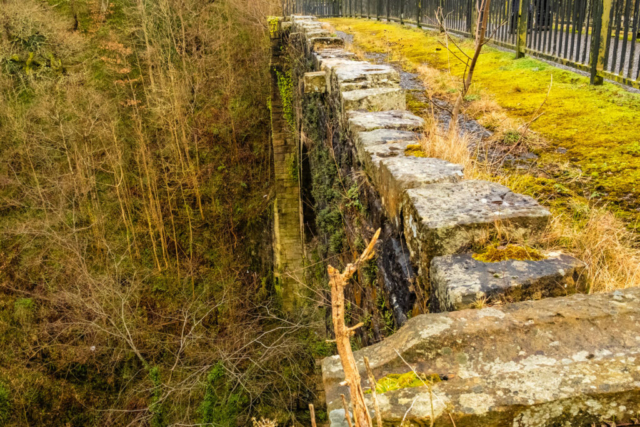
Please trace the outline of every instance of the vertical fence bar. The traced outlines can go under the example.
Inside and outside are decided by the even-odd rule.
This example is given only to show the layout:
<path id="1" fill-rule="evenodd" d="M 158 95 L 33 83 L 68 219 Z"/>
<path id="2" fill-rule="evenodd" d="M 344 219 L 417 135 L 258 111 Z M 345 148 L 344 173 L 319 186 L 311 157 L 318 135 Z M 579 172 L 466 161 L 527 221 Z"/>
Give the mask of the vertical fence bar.
<path id="1" fill-rule="evenodd" d="M 516 46 L 516 59 L 524 57 L 527 43 L 527 33 L 529 14 L 529 10 L 530 0 L 520 0 L 518 16 L 519 21 L 518 24 L 518 36 Z"/>
<path id="2" fill-rule="evenodd" d="M 633 73 L 635 54 L 635 50 L 636 40 L 638 32 L 638 26 L 639 16 L 638 18 L 640 0 L 636 0 L 635 2 L 633 18 L 633 27 L 631 35 L 631 43 L 629 63 L 629 67 L 627 73 L 627 78 L 631 78 Z"/>
<path id="3" fill-rule="evenodd" d="M 627 44 L 627 39 L 629 35 L 630 11 L 631 4 L 631 0 L 626 0 L 624 19 L 623 37 L 621 57 L 619 68 L 619 74 L 622 75 L 624 74 L 624 66 L 626 62 Z M 616 72 L 613 69 L 612 72 Z"/>
<path id="4" fill-rule="evenodd" d="M 604 71 L 606 58 L 605 56 L 608 39 L 610 38 L 610 31 L 609 27 L 613 2 L 613 0 L 597 0 L 593 3 L 598 6 L 594 13 L 594 35 L 596 40 L 592 39 L 591 62 L 591 84 L 596 85 L 602 85 L 604 80 L 601 72 Z"/>
<path id="5" fill-rule="evenodd" d="M 405 0 L 400 0 L 400 24 L 403 25 L 404 23 L 404 8 Z"/>

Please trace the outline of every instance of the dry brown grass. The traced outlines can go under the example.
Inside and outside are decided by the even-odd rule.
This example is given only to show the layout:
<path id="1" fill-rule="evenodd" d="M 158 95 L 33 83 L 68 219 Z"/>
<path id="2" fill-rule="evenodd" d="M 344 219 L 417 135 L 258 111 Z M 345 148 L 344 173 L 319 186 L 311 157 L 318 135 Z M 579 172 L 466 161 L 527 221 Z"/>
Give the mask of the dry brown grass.
<path id="1" fill-rule="evenodd" d="M 463 166 L 465 175 L 469 179 L 480 179 L 484 174 L 480 171 L 480 166 L 474 159 L 469 149 L 469 138 L 458 133 L 453 134 L 443 129 L 436 119 L 432 118 L 429 122 L 428 126 L 419 142 L 425 156 L 443 159 Z"/>
<path id="2" fill-rule="evenodd" d="M 625 224 L 612 213 L 601 207 L 593 207 L 588 210 L 584 219 L 577 222 L 560 215 L 554 215 L 551 221 L 545 236 L 547 246 L 552 248 L 559 247 L 571 253 L 586 263 L 588 276 L 592 292 L 608 291 L 629 287 L 640 286 L 640 251 L 634 247 L 637 237 L 625 227 Z"/>
<path id="3" fill-rule="evenodd" d="M 606 291 L 640 285 L 640 251 L 634 247 L 638 237 L 626 228 L 625 224 L 609 211 L 603 207 L 588 206 L 582 218 L 571 218 L 558 212 L 552 212 L 552 218 L 545 232 L 535 241 L 526 241 L 520 236 L 512 234 L 507 224 L 496 224 L 496 229 L 492 236 L 487 235 L 485 239 L 487 244 L 494 237 L 505 243 L 521 243 L 534 244 L 542 250 L 560 250 L 573 255 L 586 263 L 588 276 L 592 292 Z M 508 186 L 514 191 L 526 191 L 527 181 L 523 175 L 506 173 L 502 169 L 478 161 L 470 150 L 468 138 L 442 130 L 435 120 L 431 118 L 428 128 L 420 141 L 422 149 L 427 157 L 435 157 L 465 166 L 465 179 L 480 179 L 493 181 Z"/>

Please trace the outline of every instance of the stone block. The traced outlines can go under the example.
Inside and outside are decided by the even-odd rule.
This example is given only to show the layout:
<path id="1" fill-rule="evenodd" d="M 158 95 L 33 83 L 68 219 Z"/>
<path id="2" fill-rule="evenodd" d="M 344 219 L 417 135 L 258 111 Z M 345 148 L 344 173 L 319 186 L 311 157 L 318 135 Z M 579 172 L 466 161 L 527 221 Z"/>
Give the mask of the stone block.
<path id="1" fill-rule="evenodd" d="M 355 90 L 341 93 L 341 97 L 342 111 L 345 112 L 349 110 L 358 110 L 363 109 L 368 111 L 401 110 L 406 108 L 406 98 L 404 90 L 399 88 L 379 88 Z"/>
<path id="2" fill-rule="evenodd" d="M 447 183 L 433 185 L 423 188 L 407 190 L 403 208 L 404 231 L 413 262 L 417 264 L 421 276 L 426 279 L 431 259 L 437 256 L 460 253 L 494 230 L 497 222 L 510 228 L 513 237 L 526 237 L 541 231 L 546 226 L 550 214 L 548 210 L 541 206 L 531 197 L 514 193 L 506 187 L 492 182 L 471 180 L 453 184 Z"/>
<path id="3" fill-rule="evenodd" d="M 304 74 L 304 93 L 325 93 L 327 90 L 327 76 L 325 71 L 320 71 L 318 72 L 310 72 Z"/>
<path id="4" fill-rule="evenodd" d="M 431 286 L 434 303 L 433 309 L 439 311 L 452 311 L 471 308 L 476 301 L 485 298 L 490 300 L 496 298 L 510 302 L 564 296 L 580 292 L 588 292 L 585 270 L 586 265 L 575 258 L 564 254 L 549 253 L 547 259 L 536 261 L 524 261 L 512 260 L 490 263 L 481 262 L 473 258 L 471 254 L 451 255 L 434 258 L 431 263 L 430 274 Z"/>
<path id="5" fill-rule="evenodd" d="M 520 427 L 589 426 L 613 419 L 619 425 L 633 420 L 640 409 L 640 288 L 630 288 L 610 293 L 572 296 L 517 303 L 483 309 L 421 315 L 412 318 L 394 334 L 379 343 L 355 352 L 355 357 L 365 389 L 369 387 L 362 357 L 368 357 L 375 377 L 379 379 L 391 374 L 403 374 L 411 371 L 407 363 L 420 374 L 437 374 L 442 381 L 434 383 L 431 392 L 424 386 L 393 390 L 378 395 L 384 425 L 399 425 L 405 415 L 407 425 L 430 425 L 432 402 L 435 426 L 452 426 L 452 419 L 458 427 L 489 427 L 516 426 Z M 331 427 L 342 425 L 339 417 L 342 406 L 340 394 L 348 395 L 348 387 L 339 384 L 345 379 L 338 356 L 323 359 L 322 370 Z M 366 398 L 371 409 L 371 395 L 367 394 Z"/>
<path id="6" fill-rule="evenodd" d="M 361 89 L 366 89 L 386 87 L 399 87 L 400 78 L 398 72 L 393 68 L 387 65 L 379 65 L 361 61 L 349 61 L 334 68 L 331 74 L 331 90 L 342 91 L 351 91 Z"/>
<path id="7" fill-rule="evenodd" d="M 308 39 L 308 47 L 310 52 L 321 51 L 327 48 L 333 48 L 340 47 L 344 45 L 344 41 L 337 37 L 318 36 L 309 38 Z"/>
<path id="8" fill-rule="evenodd" d="M 295 24 L 299 24 L 299 23 L 315 21 L 317 22 L 317 18 L 315 16 L 311 15 L 292 15 L 291 17 L 291 21 Z"/>
<path id="9" fill-rule="evenodd" d="M 418 142 L 419 134 L 412 132 L 387 129 L 378 129 L 367 132 L 361 132 L 357 134 L 355 145 L 361 162 L 379 194 L 388 217 L 398 226 L 400 225 L 399 213 L 405 190 L 413 188 L 418 188 L 441 182 L 456 182 L 464 175 L 462 166 L 453 164 L 440 159 L 418 157 L 404 155 L 407 145 Z"/>
<path id="10" fill-rule="evenodd" d="M 419 131 L 423 129 L 424 123 L 423 119 L 407 111 L 399 110 L 393 110 L 391 111 L 368 112 L 366 111 L 349 111 L 347 115 L 348 117 L 349 131 L 353 134 L 362 131 L 370 131 L 378 129 L 388 129 L 410 131 Z"/>

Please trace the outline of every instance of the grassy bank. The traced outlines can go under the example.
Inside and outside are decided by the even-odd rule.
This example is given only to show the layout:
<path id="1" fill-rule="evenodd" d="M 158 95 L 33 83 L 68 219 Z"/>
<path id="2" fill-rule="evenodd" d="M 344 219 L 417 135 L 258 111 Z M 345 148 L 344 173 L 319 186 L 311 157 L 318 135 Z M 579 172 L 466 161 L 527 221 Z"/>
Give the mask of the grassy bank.
<path id="1" fill-rule="evenodd" d="M 492 131 L 503 127 L 506 118 L 514 119 L 518 125 L 533 120 L 542 104 L 541 115 L 529 126 L 550 145 L 535 152 L 540 155 L 540 180 L 529 182 L 533 192 L 549 193 L 545 179 L 549 178 L 559 181 L 587 199 L 609 208 L 633 228 L 640 226 L 640 94 L 630 93 L 615 85 L 606 83 L 602 86 L 590 86 L 587 77 L 557 68 L 538 60 L 529 58 L 514 60 L 514 54 L 485 46 L 477 67 L 471 91 L 466 100 L 466 111 Z M 440 72 L 425 70 L 423 74 L 431 91 L 438 96 L 452 100 L 458 92 L 464 67 L 443 44 L 448 42 L 439 33 L 368 20 L 352 19 L 332 19 L 327 21 L 338 30 L 355 35 L 354 44 L 365 51 L 389 53 L 391 60 L 400 61 L 407 70 L 419 72 L 424 64 Z M 458 46 L 469 55 L 473 50 L 473 41 L 466 39 L 455 39 Z M 457 47 L 449 44 L 454 53 L 458 51 Z"/>

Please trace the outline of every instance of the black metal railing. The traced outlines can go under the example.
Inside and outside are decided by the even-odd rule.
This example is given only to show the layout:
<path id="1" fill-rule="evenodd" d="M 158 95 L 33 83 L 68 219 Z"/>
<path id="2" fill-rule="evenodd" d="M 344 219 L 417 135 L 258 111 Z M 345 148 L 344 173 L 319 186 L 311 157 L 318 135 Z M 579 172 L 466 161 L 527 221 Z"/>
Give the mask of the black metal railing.
<path id="1" fill-rule="evenodd" d="M 515 50 L 518 57 L 529 55 L 553 61 L 591 73 L 592 83 L 599 84 L 605 78 L 640 89 L 640 0 L 492 0 L 488 20 L 488 34 L 492 35 L 492 43 Z M 393 21 L 416 26 L 440 29 L 440 25 L 436 17 L 437 11 L 441 9 L 445 28 L 452 33 L 473 37 L 477 19 L 477 4 L 482 0 L 283 0 L 284 14 L 307 14 L 322 17 L 354 17 Z"/>

